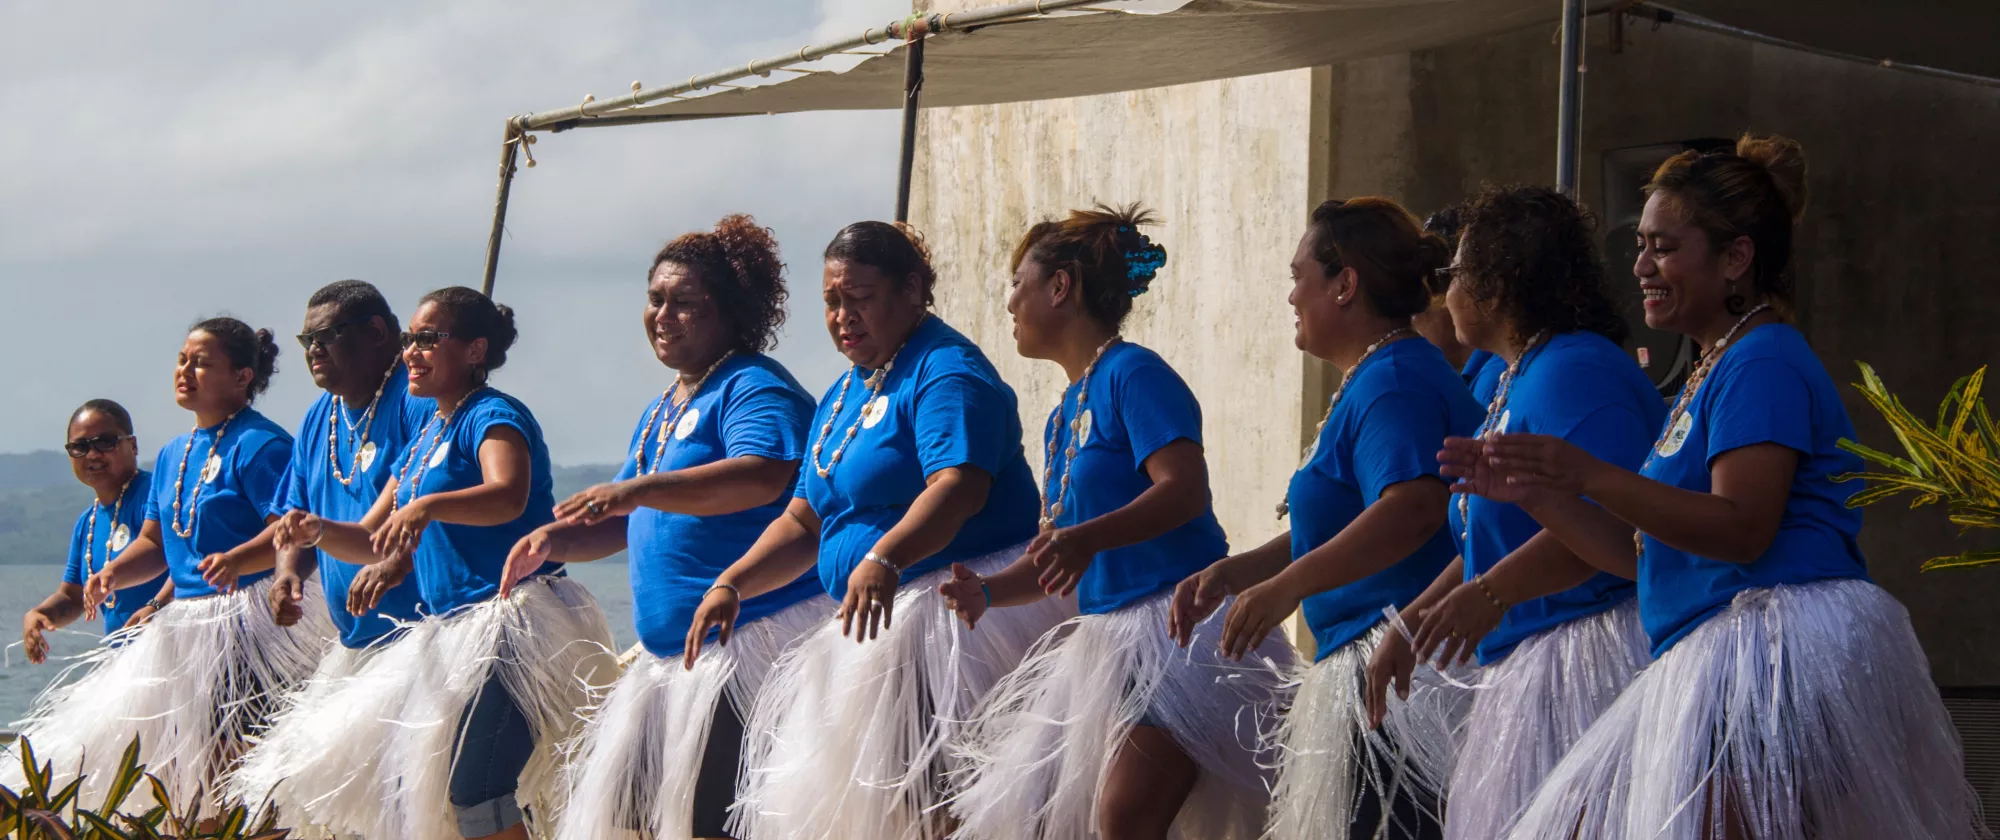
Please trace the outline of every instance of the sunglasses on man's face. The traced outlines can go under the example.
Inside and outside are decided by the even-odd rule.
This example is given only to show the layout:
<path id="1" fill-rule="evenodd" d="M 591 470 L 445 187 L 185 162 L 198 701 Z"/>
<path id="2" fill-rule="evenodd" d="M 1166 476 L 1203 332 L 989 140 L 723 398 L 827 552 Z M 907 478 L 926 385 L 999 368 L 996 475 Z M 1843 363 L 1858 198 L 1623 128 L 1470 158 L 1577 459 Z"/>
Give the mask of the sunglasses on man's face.
<path id="1" fill-rule="evenodd" d="M 72 441 L 66 444 L 64 448 L 71 459 L 82 459 L 92 450 L 101 453 L 110 453 L 123 441 L 133 439 L 133 435 L 106 434 L 100 436 Z"/>
<path id="2" fill-rule="evenodd" d="M 315 346 L 329 347 L 343 335 L 348 328 L 362 324 L 367 319 L 358 319 L 300 334 L 296 336 L 299 343 L 304 350 L 311 352 Z"/>
<path id="3" fill-rule="evenodd" d="M 413 332 L 408 331 L 401 333 L 401 343 L 404 348 L 414 348 L 421 351 L 427 351 L 433 349 L 440 341 L 451 338 L 451 333 L 432 330 L 421 330 Z"/>

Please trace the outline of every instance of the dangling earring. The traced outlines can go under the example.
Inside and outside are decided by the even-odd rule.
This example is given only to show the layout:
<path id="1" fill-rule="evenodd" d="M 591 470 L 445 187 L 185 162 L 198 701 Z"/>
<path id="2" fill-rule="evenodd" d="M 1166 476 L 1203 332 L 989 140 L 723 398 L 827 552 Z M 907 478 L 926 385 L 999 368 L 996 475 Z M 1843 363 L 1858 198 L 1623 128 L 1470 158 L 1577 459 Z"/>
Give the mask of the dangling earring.
<path id="1" fill-rule="evenodd" d="M 1746 311 L 1747 299 L 1739 292 L 1736 280 L 1731 280 L 1728 284 L 1728 295 L 1725 300 L 1726 309 L 1729 314 L 1740 316 Z"/>

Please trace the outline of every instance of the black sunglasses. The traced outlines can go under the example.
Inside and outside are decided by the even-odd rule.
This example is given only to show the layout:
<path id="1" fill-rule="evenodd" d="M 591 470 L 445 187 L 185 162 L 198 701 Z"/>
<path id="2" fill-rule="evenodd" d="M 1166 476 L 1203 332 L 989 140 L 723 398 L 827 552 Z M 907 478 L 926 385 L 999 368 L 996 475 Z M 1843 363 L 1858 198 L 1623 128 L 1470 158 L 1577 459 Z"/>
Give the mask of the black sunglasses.
<path id="1" fill-rule="evenodd" d="M 126 440 L 134 439 L 134 435 L 114 434 L 107 434 L 99 436 L 71 441 L 63 447 L 71 459 L 82 459 L 92 450 L 101 453 L 108 453 L 116 449 L 119 444 Z"/>
<path id="2" fill-rule="evenodd" d="M 297 335 L 297 339 L 302 348 L 309 352 L 317 345 L 322 346 L 331 346 L 348 328 L 365 323 L 368 319 L 357 319 Z"/>
<path id="3" fill-rule="evenodd" d="M 421 351 L 427 351 L 433 348 L 441 341 L 452 337 L 450 333 L 432 330 L 422 330 L 414 332 L 401 332 L 401 344 L 405 349 L 413 347 Z"/>

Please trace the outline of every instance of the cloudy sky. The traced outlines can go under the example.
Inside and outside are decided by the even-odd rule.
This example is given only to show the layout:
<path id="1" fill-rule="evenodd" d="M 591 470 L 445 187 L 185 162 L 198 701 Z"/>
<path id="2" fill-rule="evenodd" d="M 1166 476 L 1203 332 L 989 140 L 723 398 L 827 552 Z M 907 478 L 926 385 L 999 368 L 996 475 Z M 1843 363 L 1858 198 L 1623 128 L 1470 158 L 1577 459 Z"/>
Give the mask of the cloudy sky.
<path id="1" fill-rule="evenodd" d="M 87 398 L 113 397 L 132 409 L 146 450 L 187 429 L 192 417 L 172 404 L 171 370 L 187 324 L 223 312 L 278 331 L 284 348 L 277 379 L 259 408 L 289 427 L 316 395 L 294 342 L 308 294 L 330 280 L 356 276 L 381 286 L 405 318 L 421 293 L 448 284 L 479 285 L 504 117 L 624 92 L 635 79 L 657 84 L 882 24 L 907 12 L 907 0 L 622 1 L 561 4 L 451 0 L 437 2 L 131 3 L 0 3 L 0 207 L 0 390 L 0 453 L 56 448 L 69 410 Z M 795 290 L 792 320 L 777 355 L 816 391 L 843 368 L 817 324 L 818 251 L 842 223 L 893 212 L 896 113 L 807 114 L 544 135 L 535 148 L 539 165 L 516 178 L 496 297 L 519 310 L 522 339 L 495 383 L 536 408 L 558 464 L 616 461 L 639 410 L 667 381 L 640 333 L 644 268 L 663 240 L 747 210 L 778 232 Z"/>

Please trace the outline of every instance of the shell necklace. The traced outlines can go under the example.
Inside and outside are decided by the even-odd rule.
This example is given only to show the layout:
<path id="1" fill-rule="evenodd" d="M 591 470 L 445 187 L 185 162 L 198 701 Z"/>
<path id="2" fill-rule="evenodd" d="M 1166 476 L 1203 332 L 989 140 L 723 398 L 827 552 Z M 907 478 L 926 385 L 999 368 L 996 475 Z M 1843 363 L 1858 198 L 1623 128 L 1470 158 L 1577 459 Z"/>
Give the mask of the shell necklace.
<path id="1" fill-rule="evenodd" d="M 825 440 L 842 411 L 845 396 L 857 366 L 852 366 L 843 376 L 833 404 L 812 448 L 812 464 L 820 479 L 827 479 L 858 432 L 870 405 L 879 396 L 887 376 L 893 369 L 896 359 L 910 338 L 905 337 L 904 341 L 890 357 L 889 361 L 863 381 L 868 393 L 854 421 L 848 428 L 843 439 L 823 467 L 820 462 Z M 912 328 L 911 335 L 925 323 L 921 320 Z"/>
<path id="2" fill-rule="evenodd" d="M 1736 335 L 1752 319 L 1772 307 L 1770 303 L 1761 303 L 1740 318 L 1723 337 L 1714 344 L 1712 352 L 1705 352 L 1690 373 L 1681 393 L 1665 422 L 1663 430 L 1653 445 L 1641 469 L 1642 473 L 1658 459 L 1661 447 L 1674 430 L 1690 406 L 1694 396 L 1717 360 L 1727 351 Z M 1644 555 L 1643 532 L 1634 529 L 1635 560 Z"/>
<path id="3" fill-rule="evenodd" d="M 1098 348 L 1075 386 L 1077 390 L 1076 411 L 1068 425 L 1070 433 L 1060 477 L 1054 497 L 1049 496 L 1046 485 L 1049 474 L 1053 471 L 1056 454 L 1056 441 L 1060 428 L 1057 424 L 1062 414 L 1062 404 L 1068 400 L 1067 387 L 1050 422 L 1050 433 L 1046 446 L 1042 514 L 1039 524 L 1042 530 L 1052 529 L 1064 510 L 1064 503 L 1070 484 L 1071 474 L 1085 424 L 1084 415 L 1090 376 L 1109 348 L 1121 341 L 1121 336 L 1114 335 Z"/>
<path id="4" fill-rule="evenodd" d="M 219 451 L 229 424 L 243 409 L 239 408 L 220 424 L 203 469 L 203 475 L 199 477 L 193 499 L 188 500 L 187 506 L 188 512 L 186 525 L 182 526 L 182 493 L 187 464 L 199 426 L 192 430 L 185 445 L 175 484 L 175 498 L 169 525 L 173 533 L 185 540 L 193 536 L 198 501 L 203 487 L 207 482 L 207 466 L 210 462 L 217 464 L 219 473 L 220 458 Z"/>
<path id="5" fill-rule="evenodd" d="M 392 363 L 358 421 L 348 424 L 344 398 L 335 395 L 329 418 L 329 429 L 327 455 L 333 477 L 344 486 L 351 486 L 352 482 L 363 470 L 362 462 L 365 456 L 372 463 L 375 447 L 369 439 L 380 398 L 398 365 Z M 337 440 L 339 436 L 339 426 L 343 423 L 347 424 L 348 438 L 354 447 L 349 473 L 343 476 L 337 455 Z"/>
<path id="6" fill-rule="evenodd" d="M 1502 372 L 1496 384 L 1494 395 L 1475 438 L 1484 439 L 1490 432 L 1503 431 L 1508 401 L 1512 386 L 1521 371 L 1525 369 L 1529 354 L 1548 339 L 1549 333 L 1546 329 L 1531 337 L 1517 357 Z M 1457 506 L 1461 519 L 1461 546 L 1469 546 L 1471 529 L 1470 512 L 1470 493 L 1457 493 Z"/>
<path id="7" fill-rule="evenodd" d="M 664 392 L 647 419 L 638 445 L 633 454 L 636 474 L 655 474 L 664 461 L 671 430 L 676 427 L 705 383 L 736 351 L 729 350 L 690 384 L 677 376 L 671 388 Z M 657 450 L 650 468 L 645 462 L 644 455 L 653 438 L 657 436 Z M 664 424 L 655 425 L 670 405 L 671 409 Z"/>
<path id="8" fill-rule="evenodd" d="M 1379 349 L 1406 334 L 1414 334 L 1413 328 L 1404 326 L 1391 330 L 1365 349 L 1343 378 L 1330 398 L 1326 410 L 1318 424 L 1311 440 L 1302 450 L 1298 469 L 1303 469 L 1308 463 L 1317 446 L 1319 438 L 1348 385 L 1365 362 Z M 1276 517 L 1282 519 L 1289 515 L 1289 495 L 1276 506 Z"/>
<path id="9" fill-rule="evenodd" d="M 95 541 L 95 524 L 101 504 L 94 501 L 90 509 L 85 534 L 84 577 L 86 581 L 97 572 L 93 567 L 93 545 Z M 113 548 L 111 544 L 119 527 L 123 501 L 137 473 L 122 486 L 114 506 L 111 528 L 106 537 L 106 566 L 113 558 Z M 116 607 L 115 593 L 105 599 L 105 607 Z"/>
<path id="10" fill-rule="evenodd" d="M 416 500 L 420 494 L 417 487 L 426 475 L 434 458 L 451 428 L 458 410 L 467 404 L 482 388 L 476 388 L 456 404 L 449 413 L 434 414 L 415 438 L 409 452 L 397 474 L 398 487 L 397 492 L 392 498 L 392 513 L 402 505 L 402 491 L 408 488 L 410 502 Z M 441 418 L 442 422 L 421 459 L 416 458 L 417 451 L 423 444 L 423 438 Z M 408 475 L 413 465 L 417 470 L 414 476 Z"/>

